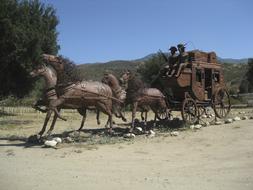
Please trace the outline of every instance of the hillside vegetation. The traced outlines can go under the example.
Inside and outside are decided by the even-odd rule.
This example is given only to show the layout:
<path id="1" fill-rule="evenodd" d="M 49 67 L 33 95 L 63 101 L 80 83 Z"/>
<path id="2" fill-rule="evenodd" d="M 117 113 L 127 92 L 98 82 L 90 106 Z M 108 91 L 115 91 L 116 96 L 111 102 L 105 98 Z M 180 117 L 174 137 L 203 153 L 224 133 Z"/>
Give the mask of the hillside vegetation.
<path id="1" fill-rule="evenodd" d="M 143 62 L 133 61 L 124 61 L 121 60 L 117 61 L 112 61 L 104 63 L 85 64 L 78 65 L 78 67 L 80 70 L 80 75 L 86 80 L 91 80 L 100 81 L 102 78 L 105 71 L 109 71 L 113 73 L 118 77 L 119 77 L 122 72 L 127 69 L 127 70 L 136 71 L 140 63 L 142 63 Z"/>
<path id="2" fill-rule="evenodd" d="M 108 70 L 115 74 L 117 76 L 118 76 L 126 69 L 128 69 L 135 72 L 143 65 L 144 61 L 141 59 L 133 61 L 112 61 L 104 63 L 84 64 L 78 65 L 82 77 L 87 80 L 95 80 L 100 81 L 105 71 Z M 231 93 L 236 93 L 237 89 L 238 89 L 240 84 L 248 69 L 248 65 L 247 64 L 238 62 L 238 63 L 221 62 L 222 65 L 223 63 L 224 69 L 224 73 L 226 84 L 228 87 Z M 157 69 L 154 65 L 152 69 L 155 73 Z M 220 59 L 220 61 L 228 61 L 225 59 Z M 150 82 L 147 78 L 145 82 L 149 83 Z M 143 76 L 144 80 L 148 77 Z"/>

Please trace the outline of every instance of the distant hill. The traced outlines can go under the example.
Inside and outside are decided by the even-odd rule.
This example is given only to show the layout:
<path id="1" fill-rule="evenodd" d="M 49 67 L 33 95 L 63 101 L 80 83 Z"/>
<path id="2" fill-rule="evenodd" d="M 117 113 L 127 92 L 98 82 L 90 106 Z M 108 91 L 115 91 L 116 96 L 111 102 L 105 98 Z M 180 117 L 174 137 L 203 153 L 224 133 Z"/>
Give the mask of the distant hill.
<path id="1" fill-rule="evenodd" d="M 225 63 L 240 64 L 247 64 L 248 62 L 248 58 L 240 59 L 225 58 L 222 58 L 218 57 L 218 61 L 221 63 Z"/>
<path id="2" fill-rule="evenodd" d="M 126 70 L 136 71 L 139 64 L 144 63 L 140 61 L 131 61 L 117 60 L 115 61 L 111 61 L 103 63 L 85 64 L 78 65 L 79 70 L 80 68 L 80 73 L 83 78 L 89 80 L 101 80 L 105 71 L 108 70 L 112 72 L 117 76 L 118 76 L 123 72 L 121 71 L 128 69 Z"/>
<path id="3" fill-rule="evenodd" d="M 121 76 L 119 75 L 123 72 L 122 71 L 127 69 L 129 70 L 136 71 L 139 65 L 144 63 L 147 60 L 156 54 L 150 54 L 142 58 L 130 61 L 131 60 L 119 60 L 111 61 L 103 63 L 96 63 L 82 64 L 78 65 L 82 77 L 87 80 L 95 80 L 100 81 L 102 78 L 105 71 L 108 70 L 112 72 L 117 76 Z M 222 64 L 224 65 L 224 73 L 227 86 L 231 89 L 236 90 L 240 84 L 241 81 L 247 70 L 247 63 L 248 59 L 230 59 L 219 58 L 218 56 L 218 61 Z"/>

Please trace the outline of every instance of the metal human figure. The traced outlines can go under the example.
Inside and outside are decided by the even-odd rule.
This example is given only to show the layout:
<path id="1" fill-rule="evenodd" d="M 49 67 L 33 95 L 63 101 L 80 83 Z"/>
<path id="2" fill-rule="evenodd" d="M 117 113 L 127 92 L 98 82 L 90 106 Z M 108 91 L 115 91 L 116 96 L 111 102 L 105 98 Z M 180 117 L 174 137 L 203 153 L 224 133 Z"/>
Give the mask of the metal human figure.
<path id="1" fill-rule="evenodd" d="M 168 65 L 165 66 L 166 71 L 167 69 L 166 75 L 169 76 L 173 70 L 174 65 L 178 62 L 178 57 L 176 53 L 177 52 L 177 48 L 175 46 L 171 46 L 169 50 L 170 50 L 170 55 L 168 59 Z"/>
<path id="2" fill-rule="evenodd" d="M 177 47 L 179 52 L 178 59 L 179 59 L 177 67 L 178 68 L 177 70 L 177 74 L 174 76 L 177 77 L 180 75 L 181 71 L 188 63 L 187 64 L 188 60 L 188 54 L 189 53 L 185 52 L 185 45 L 183 44 L 178 44 Z"/>
<path id="3" fill-rule="evenodd" d="M 166 62 L 166 64 L 160 71 L 160 75 L 164 77 L 168 75 L 169 75 L 169 74 L 172 70 L 173 69 L 173 65 L 177 62 L 178 58 L 176 54 L 177 50 L 178 49 L 174 46 L 171 46 L 169 50 L 170 50 L 170 56 L 168 57 L 160 50 L 159 49 L 159 53 L 162 55 Z"/>

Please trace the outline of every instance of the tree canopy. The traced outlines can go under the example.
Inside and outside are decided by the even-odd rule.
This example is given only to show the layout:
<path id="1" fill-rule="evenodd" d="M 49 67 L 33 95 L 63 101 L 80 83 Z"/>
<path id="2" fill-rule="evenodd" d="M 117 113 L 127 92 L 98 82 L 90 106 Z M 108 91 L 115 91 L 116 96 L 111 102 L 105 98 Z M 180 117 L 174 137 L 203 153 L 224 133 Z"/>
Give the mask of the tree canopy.
<path id="1" fill-rule="evenodd" d="M 245 75 L 240 85 L 239 90 L 240 88 L 240 93 L 252 93 L 253 91 L 253 58 L 249 59 L 248 60 L 248 70 Z"/>
<path id="2" fill-rule="evenodd" d="M 57 38 L 58 34 L 56 28 L 59 21 L 58 20 L 55 9 L 42 3 L 37 0 L 32 1 L 24 0 L 0 0 L 0 98 L 11 94 L 18 97 L 22 97 L 27 94 L 32 87 L 33 81 L 30 77 L 29 74 L 32 68 L 33 64 L 40 61 L 40 56 L 42 53 L 53 54 L 53 55 L 57 54 L 59 47 L 57 44 Z"/>

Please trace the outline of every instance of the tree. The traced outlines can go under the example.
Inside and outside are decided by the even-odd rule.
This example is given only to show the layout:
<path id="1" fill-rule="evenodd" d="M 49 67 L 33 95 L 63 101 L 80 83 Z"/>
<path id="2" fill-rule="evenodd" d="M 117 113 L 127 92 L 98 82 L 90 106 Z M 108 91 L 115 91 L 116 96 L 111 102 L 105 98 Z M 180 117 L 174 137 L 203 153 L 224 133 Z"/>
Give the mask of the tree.
<path id="1" fill-rule="evenodd" d="M 249 68 L 247 73 L 246 76 L 248 83 L 248 92 L 252 93 L 253 91 L 253 58 L 252 58 L 248 60 L 248 66 Z"/>
<path id="2" fill-rule="evenodd" d="M 156 81 L 157 78 L 160 70 L 165 63 L 166 65 L 166 61 L 161 53 L 157 53 L 150 59 L 149 59 L 142 64 L 141 64 L 137 70 L 141 75 L 143 80 L 147 83 L 150 84 Z"/>
<path id="3" fill-rule="evenodd" d="M 243 78 L 243 81 L 242 79 L 239 89 L 241 94 L 242 93 L 252 93 L 253 91 L 253 60 L 252 58 L 248 60 L 248 70 Z"/>
<path id="4" fill-rule="evenodd" d="M 37 0 L 32 1 L 24 0 L 0 0 L 0 98 L 11 94 L 18 97 L 22 97 L 27 94 L 32 87 L 34 81 L 29 77 L 29 73 L 32 69 L 33 63 L 40 61 L 40 56 L 42 53 L 57 54 L 59 47 L 57 44 L 57 32 L 56 27 L 58 23 L 58 19 L 54 8 L 50 6 L 46 6 Z"/>

